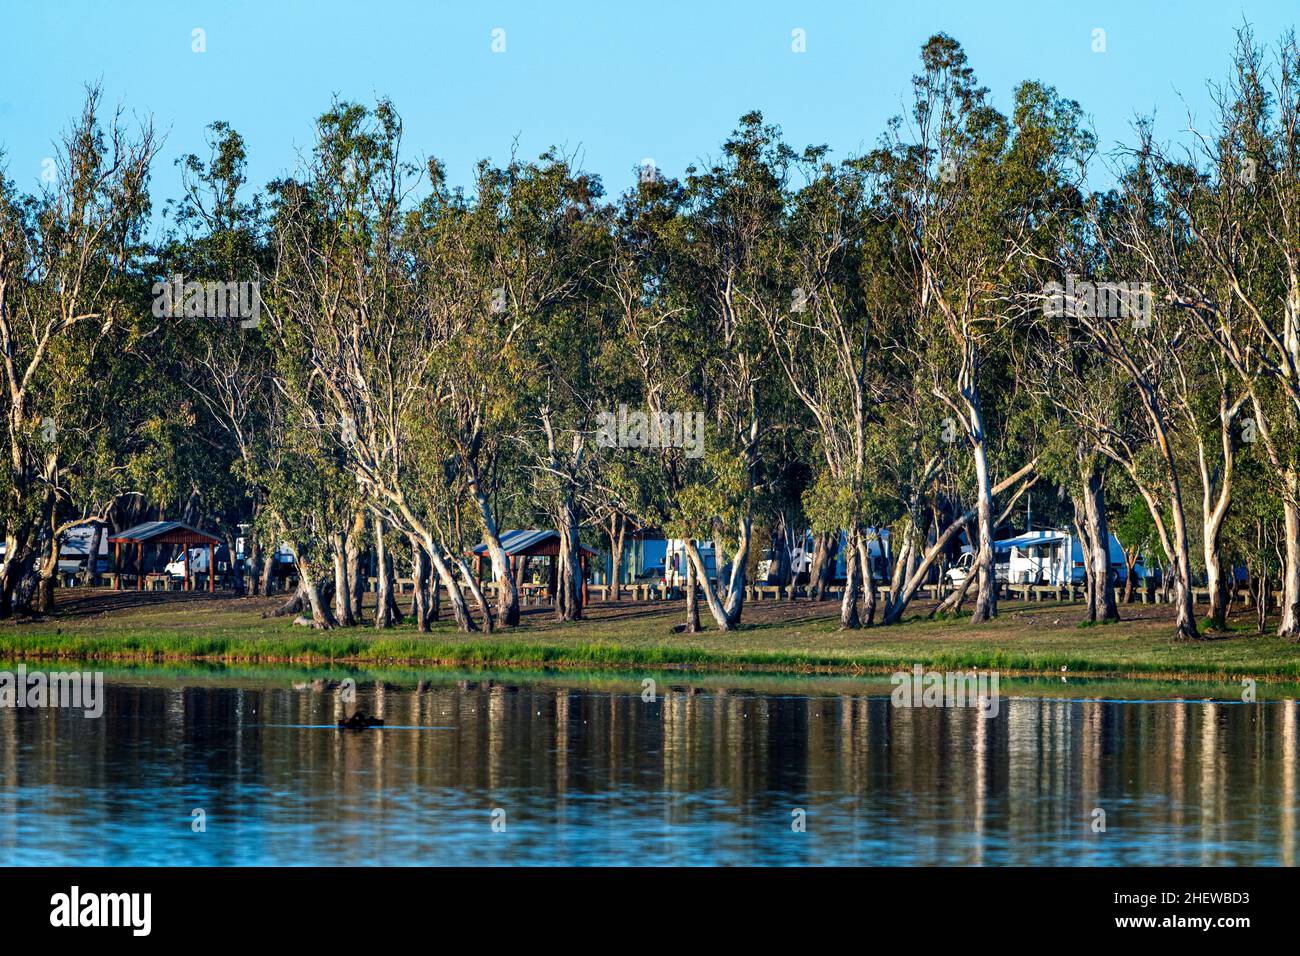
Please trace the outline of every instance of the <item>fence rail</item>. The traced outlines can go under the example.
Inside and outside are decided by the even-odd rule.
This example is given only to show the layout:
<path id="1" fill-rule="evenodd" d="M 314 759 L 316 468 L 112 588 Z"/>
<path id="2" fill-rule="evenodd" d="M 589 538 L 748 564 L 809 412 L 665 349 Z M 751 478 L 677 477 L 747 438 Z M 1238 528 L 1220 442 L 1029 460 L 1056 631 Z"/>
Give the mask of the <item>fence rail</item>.
<path id="1" fill-rule="evenodd" d="M 1083 585 L 1010 584 L 1000 583 L 998 599 L 1020 600 L 1029 603 L 1074 603 L 1083 601 L 1087 595 Z M 618 599 L 643 602 L 681 600 L 683 588 L 653 583 L 632 583 L 618 586 Z M 746 602 L 757 603 L 808 599 L 809 592 L 805 586 L 778 585 L 749 585 L 744 588 Z M 519 585 L 521 605 L 526 606 L 542 606 L 554 603 L 546 584 L 524 583 Z M 939 601 L 951 594 L 957 588 L 949 584 L 924 584 L 917 589 L 917 597 L 931 601 Z M 145 574 L 146 590 L 179 589 L 181 580 L 162 573 Z M 1134 593 L 1135 601 L 1144 604 L 1157 604 L 1172 601 L 1159 587 L 1138 587 Z M 587 585 L 588 600 L 609 603 L 614 590 L 612 585 L 591 583 Z M 1230 601 L 1247 607 L 1254 606 L 1255 596 L 1250 588 L 1240 586 L 1230 591 Z M 405 595 L 414 591 L 414 579 L 407 577 L 394 577 L 393 586 L 396 594 Z M 95 586 L 114 588 L 118 575 L 114 572 L 104 572 L 96 576 Z M 1197 605 L 1209 606 L 1209 588 L 1193 587 L 1193 602 Z M 495 582 L 483 582 L 481 586 L 485 595 L 495 600 L 500 586 Z M 892 590 L 887 584 L 876 587 L 877 598 L 883 603 L 890 600 Z M 1269 591 L 1269 608 L 1281 607 L 1282 591 L 1274 589 Z M 826 592 L 828 598 L 839 600 L 843 589 L 832 588 Z M 367 590 L 378 591 L 378 581 L 371 577 L 367 582 Z M 1122 587 L 1116 587 L 1117 597 L 1122 593 Z"/>

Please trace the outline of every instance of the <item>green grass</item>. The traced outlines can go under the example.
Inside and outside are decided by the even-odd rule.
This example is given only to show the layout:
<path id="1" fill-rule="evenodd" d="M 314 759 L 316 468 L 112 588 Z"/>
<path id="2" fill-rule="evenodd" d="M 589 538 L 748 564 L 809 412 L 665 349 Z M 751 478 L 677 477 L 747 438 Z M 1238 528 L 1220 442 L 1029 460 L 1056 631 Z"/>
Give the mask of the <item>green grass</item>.
<path id="1" fill-rule="evenodd" d="M 287 618 L 261 618 L 270 601 L 194 597 L 62 615 L 42 621 L 9 622 L 0 628 L 0 657 L 26 660 L 55 658 L 126 662 L 201 661 L 251 664 L 280 662 L 316 666 L 332 664 L 619 669 L 651 667 L 808 673 L 884 673 L 917 663 L 936 668 L 982 668 L 1022 674 L 1083 674 L 1136 677 L 1300 680 L 1300 646 L 1271 636 L 1254 636 L 1243 619 L 1200 642 L 1175 643 L 1165 606 L 1126 606 L 1125 621 L 1104 627 L 1080 627 L 1082 610 L 1076 605 L 1002 603 L 999 619 L 976 627 L 966 618 L 928 620 L 918 615 L 898 625 L 840 632 L 831 604 L 793 608 L 756 605 L 746 615 L 751 623 L 735 632 L 672 633 L 682 614 L 678 605 L 610 609 L 595 604 L 590 621 L 557 624 L 547 614 L 530 613 L 520 628 L 464 635 L 445 622 L 425 636 L 407 626 L 383 633 L 366 627 L 317 633 L 292 624 Z"/>
<path id="2" fill-rule="evenodd" d="M 651 666 L 622 669 L 569 667 L 561 671 L 543 667 L 502 669 L 464 665 L 441 667 L 410 665 L 353 665 L 233 664 L 176 660 L 159 662 L 111 663 L 95 666 L 111 681 L 161 687 L 208 685 L 251 688 L 302 686 L 316 679 L 337 682 L 349 676 L 361 687 L 380 683 L 396 690 L 415 691 L 418 687 L 467 681 L 548 686 L 616 693 L 642 693 L 647 677 L 655 681 L 657 691 L 696 689 L 707 693 L 720 691 L 814 696 L 887 695 L 894 689 L 888 674 L 853 675 L 720 670 L 662 669 Z M 1204 679 L 1187 680 L 1125 679 L 1071 675 L 1067 680 L 1058 675 L 1048 677 L 1001 677 L 998 688 L 1003 696 L 1057 699 L 1106 699 L 1241 700 L 1241 681 Z M 1300 682 L 1261 682 L 1256 690 L 1259 701 L 1300 699 Z M 14 670 L 18 663 L 0 656 L 0 670 Z"/>

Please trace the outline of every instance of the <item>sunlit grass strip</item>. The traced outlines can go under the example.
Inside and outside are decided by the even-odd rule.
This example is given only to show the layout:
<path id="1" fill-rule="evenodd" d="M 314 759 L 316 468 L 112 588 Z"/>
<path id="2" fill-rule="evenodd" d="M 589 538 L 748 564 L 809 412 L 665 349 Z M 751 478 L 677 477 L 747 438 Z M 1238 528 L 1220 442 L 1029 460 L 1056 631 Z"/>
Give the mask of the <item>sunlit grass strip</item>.
<path id="1" fill-rule="evenodd" d="M 1116 655 L 1114 647 L 1089 649 L 1085 638 L 1067 648 L 944 647 L 926 638 L 901 635 L 881 646 L 862 646 L 847 650 L 789 650 L 742 647 L 719 649 L 676 645 L 671 638 L 656 644 L 631 644 L 608 640 L 586 642 L 487 636 L 452 639 L 436 634 L 425 637 L 404 634 L 368 637 L 357 633 L 260 633 L 188 633 L 136 631 L 118 634 L 11 631 L 0 635 L 0 655 L 14 659 L 46 658 L 138 662 L 178 660 L 204 660 L 234 663 L 273 663 L 322 664 L 338 662 L 483 667 L 677 667 L 701 669 L 754 669 L 791 672 L 858 673 L 906 669 L 917 663 L 941 669 L 995 669 L 1009 673 L 1042 674 L 1060 673 L 1124 675 L 1300 678 L 1300 660 L 1269 656 L 1281 646 L 1274 638 L 1181 646 L 1173 653 L 1138 643 Z M 783 636 L 775 630 L 762 633 L 761 644 L 778 644 Z M 759 635 L 750 631 L 749 644 Z"/>

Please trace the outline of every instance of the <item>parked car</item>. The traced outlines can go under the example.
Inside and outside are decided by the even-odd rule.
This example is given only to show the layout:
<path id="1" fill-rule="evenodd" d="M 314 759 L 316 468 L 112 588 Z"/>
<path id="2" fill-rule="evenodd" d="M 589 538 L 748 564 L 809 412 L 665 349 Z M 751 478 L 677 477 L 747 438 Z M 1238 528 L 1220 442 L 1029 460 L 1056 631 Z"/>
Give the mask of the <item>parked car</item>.
<path id="1" fill-rule="evenodd" d="M 973 563 L 973 553 L 967 548 L 961 555 L 957 564 L 949 568 L 945 573 L 945 577 L 952 586 L 960 586 L 966 579 L 971 570 Z M 1006 583 L 1011 580 L 1010 573 L 1010 563 L 1003 559 L 1003 555 L 999 554 L 995 564 L 995 579 L 1000 583 Z"/>
<path id="2" fill-rule="evenodd" d="M 190 558 L 189 568 L 191 574 L 205 573 L 209 570 L 208 563 L 208 548 L 191 548 L 189 552 Z M 164 572 L 172 577 L 184 578 L 186 573 L 185 552 L 183 551 L 165 566 Z"/>

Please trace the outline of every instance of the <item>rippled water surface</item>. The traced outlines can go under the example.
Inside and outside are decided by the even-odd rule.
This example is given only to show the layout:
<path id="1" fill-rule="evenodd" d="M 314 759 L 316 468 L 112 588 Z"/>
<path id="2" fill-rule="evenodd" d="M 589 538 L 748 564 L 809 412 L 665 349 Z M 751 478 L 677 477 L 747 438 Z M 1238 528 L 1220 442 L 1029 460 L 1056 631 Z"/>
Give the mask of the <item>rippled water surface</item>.
<path id="1" fill-rule="evenodd" d="M 352 709 L 333 687 L 280 681 L 146 676 L 110 679 L 105 714 L 96 720 L 68 710 L 0 710 L 0 864 L 264 865 L 1065 864 L 1295 864 L 1297 855 L 1297 704 L 1003 698 L 997 717 L 983 720 L 976 709 L 895 709 L 884 687 L 853 692 L 775 691 L 711 686 L 707 676 L 658 690 L 646 701 L 639 681 L 566 685 L 563 678 L 427 678 L 420 686 L 360 683 L 355 706 L 386 719 L 383 730 L 340 732 L 333 723 Z M 205 829 L 195 833 L 195 810 L 201 810 Z"/>

